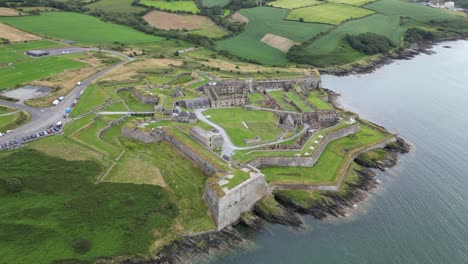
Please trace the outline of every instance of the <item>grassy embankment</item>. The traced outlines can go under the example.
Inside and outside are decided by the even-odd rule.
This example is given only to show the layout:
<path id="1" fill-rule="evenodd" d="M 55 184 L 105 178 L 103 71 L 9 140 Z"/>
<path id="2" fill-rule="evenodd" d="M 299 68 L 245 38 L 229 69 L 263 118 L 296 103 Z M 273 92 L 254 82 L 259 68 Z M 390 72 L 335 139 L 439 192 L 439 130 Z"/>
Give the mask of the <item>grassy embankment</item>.
<path id="1" fill-rule="evenodd" d="M 365 123 L 360 123 L 361 128 L 358 133 L 339 139 L 335 140 L 328 144 L 324 151 L 314 166 L 310 168 L 304 167 L 271 167 L 262 169 L 269 183 L 287 183 L 318 184 L 336 184 L 346 165 L 355 152 L 394 136 L 384 132 L 377 128 Z"/>
<path id="2" fill-rule="evenodd" d="M 4 133 L 8 130 L 12 130 L 26 123 L 30 120 L 30 115 L 27 113 L 22 111 L 18 111 L 15 109 L 3 106 L 0 105 L 0 132 Z"/>

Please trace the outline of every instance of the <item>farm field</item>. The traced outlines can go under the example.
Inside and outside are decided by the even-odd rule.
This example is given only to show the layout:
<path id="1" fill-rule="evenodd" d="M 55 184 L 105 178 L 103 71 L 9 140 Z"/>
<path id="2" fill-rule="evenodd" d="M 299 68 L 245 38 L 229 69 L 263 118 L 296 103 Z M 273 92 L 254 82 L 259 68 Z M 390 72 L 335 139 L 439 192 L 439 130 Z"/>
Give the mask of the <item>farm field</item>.
<path id="1" fill-rule="evenodd" d="M 365 9 L 348 5 L 333 3 L 327 3 L 321 5 L 306 7 L 292 10 L 288 15 L 286 19 L 299 21 L 301 18 L 305 22 L 312 22 L 330 24 L 336 25 L 341 23 L 349 19 L 354 19 L 359 18 L 370 15 L 375 12 Z"/>
<path id="2" fill-rule="evenodd" d="M 283 9 L 264 7 L 256 7 L 258 8 L 243 9 L 238 12 L 249 19 L 249 21 L 244 31 L 235 37 L 219 41 L 215 44 L 219 50 L 226 50 L 236 55 L 244 58 L 251 59 L 263 64 L 276 65 L 287 65 L 286 54 L 281 51 L 266 44 L 260 41 L 267 33 L 278 35 L 296 42 L 302 42 L 311 38 L 323 31 L 327 30 L 330 26 L 321 24 L 313 24 L 301 23 L 293 21 L 283 21 L 289 11 Z"/>
<path id="3" fill-rule="evenodd" d="M 3 76 L 0 80 L 0 90 L 16 86 L 22 84 L 26 84 L 32 81 L 52 76 L 60 73 L 66 70 L 78 69 L 87 65 L 86 63 L 55 56 L 53 57 L 47 57 L 22 61 L 6 67 L 0 68 L 0 76 Z"/>
<path id="4" fill-rule="evenodd" d="M 321 4 L 325 3 L 324 2 L 317 0 L 276 0 L 278 1 L 271 2 L 268 4 L 274 7 L 289 9 L 294 9 L 309 6 Z"/>
<path id="5" fill-rule="evenodd" d="M 344 40 L 346 34 L 355 35 L 363 33 L 370 32 L 387 37 L 390 40 L 398 46 L 401 42 L 402 38 L 407 28 L 405 25 L 400 25 L 400 18 L 398 17 L 387 16 L 380 14 L 376 14 L 357 20 L 349 21 L 341 25 L 324 36 L 316 40 L 312 43 L 304 48 L 306 52 L 318 57 L 312 62 L 319 66 L 330 64 L 341 64 L 351 62 L 356 59 L 364 56 L 350 47 Z"/>
<path id="6" fill-rule="evenodd" d="M 309 168 L 305 167 L 275 167 L 263 168 L 262 171 L 265 175 L 268 182 L 287 183 L 321 184 L 326 183 L 336 183 L 338 174 L 349 157 L 349 152 L 361 149 L 386 139 L 390 136 L 381 132 L 364 124 L 361 124 L 361 129 L 358 133 L 339 139 L 335 140 L 328 144 L 324 151 L 314 166 Z"/>
<path id="7" fill-rule="evenodd" d="M 239 146 L 246 146 L 244 139 L 252 139 L 259 135 L 262 141 L 268 141 L 276 139 L 283 131 L 277 127 L 278 118 L 274 113 L 263 111 L 253 111 L 240 108 L 227 108 L 225 109 L 210 109 L 203 112 L 204 116 L 211 116 L 209 119 L 213 122 L 223 127 L 226 131 L 234 145 Z M 246 128 L 242 122 L 246 123 L 247 127 Z"/>
<path id="8" fill-rule="evenodd" d="M 195 14 L 199 13 L 199 10 L 194 1 L 172 1 L 170 2 L 154 0 L 140 0 L 140 4 L 150 7 L 153 7 L 163 11 L 170 11 L 174 12 L 177 11 L 192 12 L 190 13 Z"/>
<path id="9" fill-rule="evenodd" d="M 345 4 L 358 6 L 362 6 L 366 4 L 372 3 L 373 2 L 377 0 L 328 0 L 328 2 L 339 3 Z"/>
<path id="10" fill-rule="evenodd" d="M 112 43 L 116 41 L 124 43 L 143 43 L 159 41 L 162 38 L 145 34 L 127 27 L 102 21 L 94 17 L 77 13 L 63 12 L 45 12 L 38 16 L 8 17 L 0 17 L 1 21 L 25 31 L 54 38 L 73 40 L 85 43 L 101 44 L 108 43 Z"/>
<path id="11" fill-rule="evenodd" d="M 5 7 L 0 7 L 0 16 L 18 16 L 19 14 L 19 12 L 17 10 Z"/>
<path id="12" fill-rule="evenodd" d="M 189 15 L 175 14 L 166 12 L 158 11 L 152 11 L 143 17 L 148 23 L 150 25 L 157 28 L 167 30 L 181 30 L 185 29 L 188 30 L 188 33 L 201 35 L 214 38 L 219 38 L 224 36 L 228 33 L 226 31 L 218 26 L 212 21 L 208 17 L 195 15 Z"/>
<path id="13" fill-rule="evenodd" d="M 463 13 L 459 13 L 443 9 L 432 8 L 406 2 L 398 0 L 382 0 L 370 4 L 365 7 L 375 10 L 386 15 L 393 16 L 406 16 L 421 21 L 455 19 L 464 17 Z"/>
<path id="14" fill-rule="evenodd" d="M 229 0 L 203 0 L 201 1 L 203 6 L 210 7 L 218 6 L 223 7 L 229 3 Z"/>
<path id="15" fill-rule="evenodd" d="M 98 1 L 87 5 L 85 6 L 93 10 L 94 9 L 99 9 L 104 11 L 105 12 L 129 13 L 136 13 L 141 12 L 145 10 L 145 8 L 137 6 L 132 6 L 132 0 L 100 0 Z"/>
<path id="16" fill-rule="evenodd" d="M 41 39 L 41 37 L 20 30 L 5 24 L 1 23 L 0 24 L 0 38 L 3 38 L 8 40 L 11 42 L 28 41 Z"/>

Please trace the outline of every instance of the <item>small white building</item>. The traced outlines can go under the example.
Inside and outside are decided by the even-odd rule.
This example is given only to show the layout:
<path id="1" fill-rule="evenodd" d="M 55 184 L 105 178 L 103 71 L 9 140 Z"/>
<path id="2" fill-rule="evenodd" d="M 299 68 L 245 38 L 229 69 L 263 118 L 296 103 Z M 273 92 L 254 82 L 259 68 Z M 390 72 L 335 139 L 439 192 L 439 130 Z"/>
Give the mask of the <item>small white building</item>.
<path id="1" fill-rule="evenodd" d="M 448 9 L 455 9 L 455 3 L 451 1 L 447 1 L 449 2 L 444 2 L 444 7 Z"/>

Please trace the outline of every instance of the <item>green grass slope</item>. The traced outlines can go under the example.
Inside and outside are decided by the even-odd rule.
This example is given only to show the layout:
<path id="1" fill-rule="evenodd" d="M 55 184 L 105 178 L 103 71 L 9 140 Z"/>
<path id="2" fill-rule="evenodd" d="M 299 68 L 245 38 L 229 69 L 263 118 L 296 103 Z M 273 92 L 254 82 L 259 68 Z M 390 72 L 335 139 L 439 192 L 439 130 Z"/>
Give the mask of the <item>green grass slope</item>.
<path id="1" fill-rule="evenodd" d="M 137 6 L 132 6 L 132 4 L 133 0 L 100 0 L 98 1 L 93 3 L 85 6 L 91 9 L 99 9 L 108 12 L 129 13 L 136 13 L 141 12 L 145 10 L 145 8 Z"/>
<path id="2" fill-rule="evenodd" d="M 0 17 L 0 21 L 4 22 L 20 29 L 37 34 L 60 39 L 68 39 L 86 43 L 95 43 L 93 44 L 118 42 L 127 43 L 145 43 L 158 41 L 162 38 L 145 34 L 127 27 L 110 23 L 104 22 L 94 17 L 77 13 L 63 12 L 46 12 L 36 16 L 12 17 Z"/>
<path id="3" fill-rule="evenodd" d="M 2 200 L 0 207 L 0 254 L 2 263 L 50 263 L 54 260 L 77 259 L 93 262 L 97 257 L 125 254 L 130 252 L 145 254 L 154 238 L 154 227 L 158 227 L 159 232 L 170 228 L 173 218 L 178 215 L 177 205 L 171 202 L 169 193 L 159 186 L 110 183 L 94 184 L 95 177 L 104 169 L 94 161 L 69 161 L 46 155 L 38 151 L 27 149 L 22 150 L 0 154 L 2 169 L 0 173 L 0 196 Z M 74 247 L 75 241 L 84 237 L 90 244 L 89 251 L 79 253 Z M 13 192 L 7 183 L 12 178 L 20 179 L 23 186 L 20 192 Z"/>
<path id="4" fill-rule="evenodd" d="M 246 16 L 249 20 L 245 30 L 235 37 L 217 42 L 216 46 L 221 50 L 226 50 L 238 56 L 254 60 L 264 64 L 277 65 L 283 65 L 287 64 L 286 54 L 281 51 L 271 47 L 260 41 L 263 36 L 268 33 L 272 33 L 298 42 L 302 42 L 311 38 L 323 31 L 327 30 L 329 26 L 321 24 L 311 24 L 292 21 L 283 21 L 289 10 L 266 7 L 259 7 L 257 8 L 239 10 L 240 14 Z"/>
<path id="5" fill-rule="evenodd" d="M 354 19 L 370 15 L 373 11 L 366 9 L 353 6 L 345 4 L 333 3 L 327 3 L 325 4 L 301 8 L 292 10 L 288 15 L 286 19 L 293 20 L 301 20 L 301 19 L 305 22 L 310 22 L 331 24 L 336 25 L 350 19 Z"/>

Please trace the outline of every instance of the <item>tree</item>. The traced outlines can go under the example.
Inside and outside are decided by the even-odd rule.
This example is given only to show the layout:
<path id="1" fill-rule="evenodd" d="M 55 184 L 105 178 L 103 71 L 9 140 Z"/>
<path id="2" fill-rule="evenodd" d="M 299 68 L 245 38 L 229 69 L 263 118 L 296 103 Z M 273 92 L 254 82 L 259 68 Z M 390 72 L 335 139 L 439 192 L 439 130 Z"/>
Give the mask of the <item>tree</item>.
<path id="1" fill-rule="evenodd" d="M 73 243 L 73 247 L 75 251 L 76 252 L 82 254 L 88 252 L 91 248 L 91 242 L 85 237 L 81 237 L 83 238 L 76 239 Z"/>
<path id="2" fill-rule="evenodd" d="M 16 193 L 21 191 L 23 187 L 23 184 L 21 180 L 17 178 L 9 178 L 5 180 L 6 185 L 8 192 L 12 193 Z"/>

